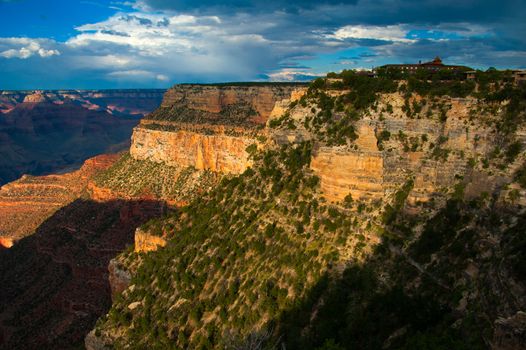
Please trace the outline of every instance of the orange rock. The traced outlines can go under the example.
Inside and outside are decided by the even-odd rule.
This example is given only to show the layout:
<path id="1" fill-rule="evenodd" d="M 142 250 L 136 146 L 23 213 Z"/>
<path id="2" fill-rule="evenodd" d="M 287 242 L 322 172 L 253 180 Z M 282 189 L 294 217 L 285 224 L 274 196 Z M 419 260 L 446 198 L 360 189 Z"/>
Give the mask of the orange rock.
<path id="1" fill-rule="evenodd" d="M 165 239 L 161 237 L 153 235 L 138 228 L 135 233 L 135 252 L 145 252 L 156 251 L 160 247 L 164 247 L 167 243 Z"/>
<path id="2" fill-rule="evenodd" d="M 133 158 L 139 160 L 145 160 L 177 166 L 186 167 L 191 166 L 199 170 L 210 170 L 223 173 L 232 173 L 237 174 L 241 173 L 251 164 L 246 148 L 257 141 L 253 137 L 245 136 L 231 136 L 224 134 L 208 135 L 190 131 L 181 130 L 173 132 L 153 130 L 142 127 L 136 127 L 133 134 L 130 153 Z"/>
<path id="3" fill-rule="evenodd" d="M 259 123 L 265 123 L 269 116 L 276 102 L 281 100 L 290 98 L 291 94 L 297 87 L 291 86 L 214 86 L 192 85 L 176 85 L 165 94 L 161 107 L 170 107 L 183 100 L 185 101 L 185 106 L 192 109 L 214 113 L 220 113 L 226 106 L 238 103 L 249 103 L 259 115 L 256 119 Z"/>
<path id="4" fill-rule="evenodd" d="M 58 209 L 78 198 L 85 189 L 90 178 L 100 171 L 109 167 L 118 159 L 119 155 L 101 155 L 87 160 L 79 170 L 60 175 L 37 176 L 37 177 L 25 175 L 18 180 L 7 184 L 0 188 L 0 230 L 3 234 L 3 246 L 8 247 L 18 240 L 33 233 L 35 229 Z"/>
<path id="5" fill-rule="evenodd" d="M 311 167 L 321 180 L 321 189 L 326 199 L 332 202 L 342 201 L 350 193 L 354 199 L 369 198 L 378 198 L 382 196 L 383 166 L 383 159 L 380 153 L 366 152 L 340 152 L 334 149 L 326 148 L 318 151 L 313 157 L 311 163 Z"/>

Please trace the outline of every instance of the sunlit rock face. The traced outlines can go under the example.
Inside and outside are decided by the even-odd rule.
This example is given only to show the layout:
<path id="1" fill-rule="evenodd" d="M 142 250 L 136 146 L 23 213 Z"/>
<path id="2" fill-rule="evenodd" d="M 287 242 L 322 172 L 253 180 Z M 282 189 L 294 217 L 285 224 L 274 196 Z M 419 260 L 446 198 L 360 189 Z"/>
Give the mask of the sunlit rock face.
<path id="1" fill-rule="evenodd" d="M 165 239 L 159 236 L 156 236 L 146 231 L 139 229 L 137 229 L 135 233 L 134 244 L 134 248 L 135 252 L 146 252 L 155 251 L 160 248 L 164 247 L 167 243 Z"/>
<path id="2" fill-rule="evenodd" d="M 414 177 L 414 187 L 408 200 L 412 202 L 426 202 L 444 188 L 452 187 L 457 176 L 463 176 L 467 170 L 467 160 L 471 157 L 488 152 L 493 144 L 492 129 L 479 124 L 472 124 L 469 119 L 469 111 L 476 108 L 476 101 L 469 99 L 456 99 L 446 98 L 444 103 L 448 105 L 445 123 L 435 119 L 410 119 L 400 110 L 403 104 L 403 98 L 397 94 L 388 94 L 381 96 L 378 109 L 388 103 L 393 107 L 393 113 L 384 114 L 381 119 L 374 114 L 355 123 L 358 137 L 352 147 L 320 147 L 315 150 L 310 168 L 321 178 L 321 187 L 327 200 L 334 202 L 342 201 L 349 193 L 353 198 L 372 199 L 379 199 L 386 194 L 393 192 L 410 177 Z M 468 185 L 468 189 L 478 192 L 491 189 L 484 185 L 484 178 L 473 177 L 481 182 L 478 189 Z M 378 135 L 382 132 L 389 132 L 390 138 L 379 147 Z M 448 154 L 441 157 L 435 148 L 442 148 Z"/>
<path id="3" fill-rule="evenodd" d="M 216 114 L 219 114 L 229 107 L 239 105 L 246 105 L 252 108 L 255 113 L 251 117 L 252 120 L 259 123 L 263 123 L 267 120 L 277 101 L 290 98 L 291 93 L 298 87 L 294 85 L 257 85 L 253 86 L 219 85 L 214 86 L 198 85 L 177 85 L 165 93 L 161 108 L 171 108 L 175 106 L 184 106 L 188 109 Z"/>
<path id="4" fill-rule="evenodd" d="M 246 149 L 250 145 L 256 141 L 253 137 L 245 136 L 231 136 L 223 134 L 209 135 L 183 130 L 172 132 L 153 130 L 139 127 L 134 130 L 130 152 L 135 159 L 142 160 L 148 160 L 164 163 L 168 165 L 190 166 L 200 170 L 210 170 L 225 173 L 242 173 L 250 163 Z"/>
<path id="5" fill-rule="evenodd" d="M 160 108 L 142 121 L 140 125 L 134 129 L 130 151 L 131 156 L 138 160 L 148 160 L 169 165 L 190 166 L 200 170 L 209 170 L 221 173 L 241 174 L 251 163 L 246 148 L 257 141 L 257 136 L 278 102 L 289 98 L 299 88 L 295 84 L 287 85 L 257 85 L 253 86 L 219 85 L 214 86 L 202 85 L 178 85 L 167 91 Z"/>

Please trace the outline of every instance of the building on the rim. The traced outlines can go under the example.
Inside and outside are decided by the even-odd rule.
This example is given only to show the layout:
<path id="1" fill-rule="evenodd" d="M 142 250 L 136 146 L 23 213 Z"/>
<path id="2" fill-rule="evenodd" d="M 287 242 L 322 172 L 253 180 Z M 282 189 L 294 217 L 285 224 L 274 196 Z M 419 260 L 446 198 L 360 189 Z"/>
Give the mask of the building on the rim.
<path id="1" fill-rule="evenodd" d="M 516 70 L 513 72 L 514 80 L 515 84 L 525 84 L 526 82 L 526 70 Z"/>
<path id="2" fill-rule="evenodd" d="M 409 73 L 415 73 L 420 70 L 435 71 L 449 71 L 458 72 L 469 71 L 473 69 L 467 66 L 451 65 L 447 65 L 443 63 L 441 59 L 437 56 L 433 61 L 421 63 L 413 64 L 389 64 L 374 68 L 373 70 L 376 71 L 380 69 L 385 70 L 396 70 Z"/>

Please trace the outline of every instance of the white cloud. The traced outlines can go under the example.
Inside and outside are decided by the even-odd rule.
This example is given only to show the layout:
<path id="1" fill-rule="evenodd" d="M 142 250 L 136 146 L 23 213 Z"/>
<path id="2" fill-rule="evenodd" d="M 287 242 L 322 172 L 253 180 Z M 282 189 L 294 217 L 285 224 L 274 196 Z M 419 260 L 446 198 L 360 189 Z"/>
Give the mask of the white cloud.
<path id="1" fill-rule="evenodd" d="M 213 16 L 206 16 L 198 17 L 189 15 L 167 16 L 155 14 L 136 13 L 130 14 L 119 13 L 102 22 L 82 25 L 76 28 L 81 33 L 66 42 L 71 47 L 85 47 L 97 43 L 113 44 L 127 46 L 144 56 L 161 56 L 169 52 L 183 52 L 202 49 L 206 46 L 201 39 L 217 32 L 216 26 L 221 23 L 220 18 Z"/>
<path id="2" fill-rule="evenodd" d="M 333 34 L 327 35 L 328 38 L 339 40 L 352 39 L 369 39 L 386 41 L 410 43 L 416 40 L 406 38 L 408 31 L 404 26 L 398 25 L 377 26 L 355 25 L 347 25 L 335 31 Z"/>
<path id="3" fill-rule="evenodd" d="M 31 57 L 37 55 L 43 58 L 60 55 L 59 51 L 55 49 L 48 49 L 41 46 L 46 45 L 51 45 L 55 44 L 51 40 L 45 39 L 37 39 L 25 38 L 0 38 L 0 57 L 6 58 L 8 59 L 13 58 L 26 59 Z"/>
<path id="4" fill-rule="evenodd" d="M 151 72 L 144 70 L 126 70 L 122 71 L 116 71 L 108 73 L 108 76 L 121 78 L 136 77 L 152 77 L 154 74 Z"/>
<path id="5" fill-rule="evenodd" d="M 327 73 L 315 73 L 308 71 L 304 69 L 298 69 L 286 68 L 269 74 L 269 80 L 274 81 L 281 81 L 285 82 L 298 81 L 312 80 Z"/>
<path id="6" fill-rule="evenodd" d="M 156 80 L 162 82 L 169 81 L 169 76 L 162 74 L 158 74 L 154 72 L 146 70 L 136 69 L 126 70 L 114 71 L 107 74 L 108 77 L 123 80 Z"/>

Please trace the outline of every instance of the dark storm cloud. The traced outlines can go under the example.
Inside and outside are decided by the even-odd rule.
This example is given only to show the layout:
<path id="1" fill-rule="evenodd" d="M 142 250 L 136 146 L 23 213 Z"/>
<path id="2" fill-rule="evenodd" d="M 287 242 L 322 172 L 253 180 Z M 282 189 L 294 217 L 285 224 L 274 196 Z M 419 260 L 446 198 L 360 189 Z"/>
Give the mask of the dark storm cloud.
<path id="1" fill-rule="evenodd" d="M 270 12 L 281 11 L 288 12 L 292 15 L 300 14 L 304 15 L 310 11 L 316 10 L 313 15 L 303 18 L 304 21 L 336 25 L 353 23 L 368 24 L 419 23 L 437 24 L 443 22 L 451 23 L 464 21 L 474 23 L 498 22 L 510 17 L 518 17 L 524 14 L 524 0 L 487 0 L 483 1 L 471 0 L 424 0 L 420 1 L 408 0 L 353 0 L 349 1 L 335 0 L 314 0 L 292 1 L 281 0 L 223 1 L 208 0 L 202 1 L 178 0 L 141 0 L 142 3 L 154 9 L 167 10 L 182 12 L 199 12 L 221 14 L 229 14 L 241 12 Z"/>
<path id="2" fill-rule="evenodd" d="M 426 0 L 419 1 L 409 0 L 354 0 L 350 1 L 322 0 L 287 1 L 283 0 L 221 1 L 209 0 L 201 1 L 177 0 L 139 0 L 152 9 L 177 11 L 179 13 L 201 13 L 219 15 L 223 17 L 230 17 L 243 13 L 249 14 L 253 21 L 267 21 L 276 24 L 263 32 L 270 39 L 300 31 L 307 33 L 312 30 L 329 31 L 345 25 L 374 25 L 378 26 L 398 24 L 407 24 L 435 29 L 440 25 L 443 30 L 458 31 L 470 31 L 473 25 L 489 26 L 498 31 L 500 35 L 506 39 L 517 40 L 522 43 L 526 43 L 526 5 L 524 0 Z M 373 46 L 378 43 L 370 42 Z"/>
<path id="3" fill-rule="evenodd" d="M 321 5 L 331 5 L 356 4 L 359 0 L 308 0 L 300 1 L 270 0 L 265 1 L 257 0 L 246 1 L 238 0 L 227 1 L 207 0 L 196 1 L 188 0 L 177 0 L 173 1 L 167 0 L 145 0 L 144 3 L 153 8 L 163 10 L 190 11 L 196 10 L 217 12 L 218 10 L 229 11 L 235 10 L 252 11 L 268 11 L 281 10 L 295 12 L 301 9 L 317 7 Z"/>

